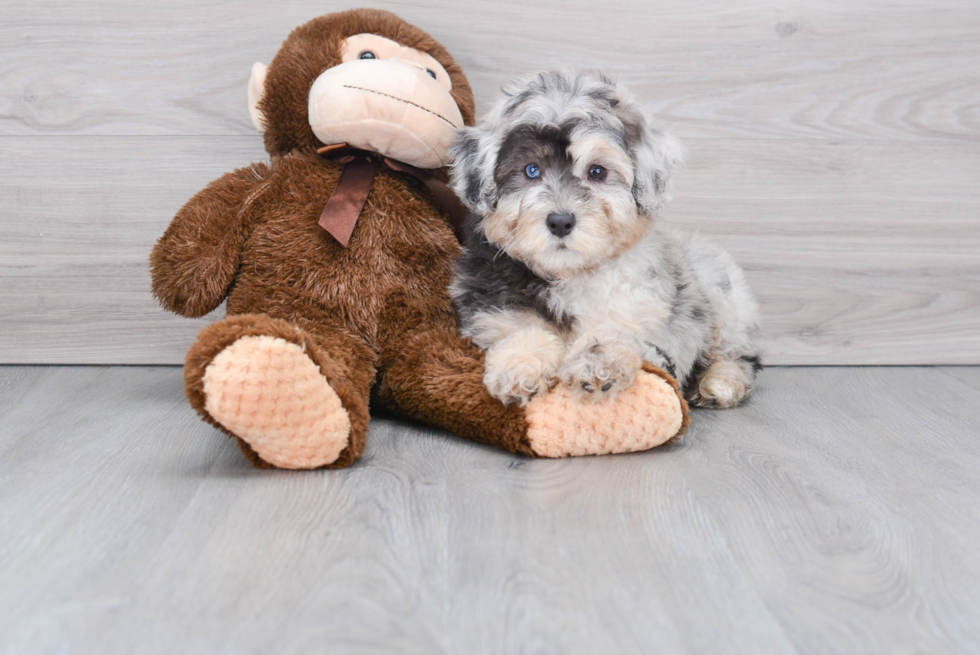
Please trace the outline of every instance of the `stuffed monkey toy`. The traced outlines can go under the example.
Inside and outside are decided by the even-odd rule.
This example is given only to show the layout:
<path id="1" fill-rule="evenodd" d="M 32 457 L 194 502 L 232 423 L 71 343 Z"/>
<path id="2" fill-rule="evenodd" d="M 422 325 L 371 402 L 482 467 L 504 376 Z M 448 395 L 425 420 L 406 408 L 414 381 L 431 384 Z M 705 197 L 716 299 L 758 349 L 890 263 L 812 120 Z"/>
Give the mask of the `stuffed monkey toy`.
<path id="1" fill-rule="evenodd" d="M 153 294 L 167 310 L 189 317 L 203 316 L 227 300 L 227 317 L 203 329 L 187 354 L 184 372 L 186 393 L 194 409 L 208 422 L 236 438 L 246 457 L 256 466 L 297 469 L 349 467 L 364 452 L 370 408 L 440 427 L 469 439 L 528 456 L 556 457 L 644 450 L 680 434 L 689 421 L 685 403 L 671 375 L 649 366 L 632 387 L 610 401 L 582 403 L 561 387 L 534 398 L 527 406 L 502 405 L 483 386 L 483 353 L 460 334 L 448 290 L 460 247 L 452 225 L 460 205 L 447 190 L 448 147 L 457 128 L 474 123 L 474 99 L 465 75 L 446 50 L 428 34 L 385 11 L 355 10 L 318 17 L 292 32 L 268 68 L 255 64 L 248 90 L 251 117 L 263 134 L 270 162 L 253 164 L 222 176 L 203 189 L 180 210 L 154 248 L 150 258 Z"/>

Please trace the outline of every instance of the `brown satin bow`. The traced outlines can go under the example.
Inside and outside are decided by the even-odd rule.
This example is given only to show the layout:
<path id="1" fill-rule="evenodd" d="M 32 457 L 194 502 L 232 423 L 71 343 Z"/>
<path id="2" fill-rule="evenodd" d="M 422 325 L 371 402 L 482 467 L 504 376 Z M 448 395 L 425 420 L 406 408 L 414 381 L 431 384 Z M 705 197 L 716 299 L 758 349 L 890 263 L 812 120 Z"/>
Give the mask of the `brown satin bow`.
<path id="1" fill-rule="evenodd" d="M 383 165 L 396 172 L 410 175 L 425 185 L 438 205 L 450 218 L 454 232 L 459 241 L 463 241 L 463 226 L 468 212 L 446 183 L 438 179 L 430 172 L 390 158 L 385 158 L 378 154 L 353 148 L 344 143 L 321 147 L 317 153 L 345 165 L 334 191 L 323 210 L 318 224 L 346 248 L 356 223 L 365 204 L 377 172 Z"/>

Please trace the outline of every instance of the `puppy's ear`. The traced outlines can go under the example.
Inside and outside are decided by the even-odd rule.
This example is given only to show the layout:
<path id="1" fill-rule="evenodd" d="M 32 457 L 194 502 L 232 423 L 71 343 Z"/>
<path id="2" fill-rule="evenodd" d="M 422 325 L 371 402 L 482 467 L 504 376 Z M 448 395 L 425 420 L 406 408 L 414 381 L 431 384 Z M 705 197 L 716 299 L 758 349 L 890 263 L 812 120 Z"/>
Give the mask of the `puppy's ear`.
<path id="1" fill-rule="evenodd" d="M 452 186 L 454 191 L 468 208 L 478 215 L 485 216 L 495 208 L 497 199 L 497 190 L 494 173 L 499 149 L 499 144 L 489 131 L 479 127 L 467 127 L 458 131 L 455 141 L 450 150 L 452 161 Z"/>
<path id="2" fill-rule="evenodd" d="M 632 191 L 640 212 L 650 216 L 655 215 L 669 199 L 672 185 L 672 172 L 683 160 L 683 148 L 680 142 L 672 136 L 656 129 L 644 127 L 639 143 L 635 147 L 634 155 L 635 161 L 635 177 Z"/>

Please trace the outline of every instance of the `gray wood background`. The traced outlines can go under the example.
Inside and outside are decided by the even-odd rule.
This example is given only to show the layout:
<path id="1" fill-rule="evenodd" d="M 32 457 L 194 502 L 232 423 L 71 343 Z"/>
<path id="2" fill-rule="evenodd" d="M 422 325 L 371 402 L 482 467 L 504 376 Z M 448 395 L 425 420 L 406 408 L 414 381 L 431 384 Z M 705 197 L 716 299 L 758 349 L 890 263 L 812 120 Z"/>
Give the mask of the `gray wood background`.
<path id="1" fill-rule="evenodd" d="M 736 255 L 761 298 L 771 364 L 980 364 L 980 3 L 964 0 L 691 2 L 563 0 L 431 0 L 424 2 L 374 2 L 427 29 L 453 52 L 470 77 L 483 110 L 507 77 L 533 70 L 567 64 L 601 67 L 628 83 L 690 151 L 665 219 L 710 233 Z M 251 63 L 270 60 L 288 31 L 316 15 L 354 5 L 320 1 L 215 3 L 183 0 L 147 2 L 4 1 L 0 12 L 0 363 L 180 363 L 196 331 L 206 323 L 166 315 L 150 298 L 146 256 L 181 203 L 219 174 L 264 157 L 260 139 L 249 123 L 244 93 Z"/>

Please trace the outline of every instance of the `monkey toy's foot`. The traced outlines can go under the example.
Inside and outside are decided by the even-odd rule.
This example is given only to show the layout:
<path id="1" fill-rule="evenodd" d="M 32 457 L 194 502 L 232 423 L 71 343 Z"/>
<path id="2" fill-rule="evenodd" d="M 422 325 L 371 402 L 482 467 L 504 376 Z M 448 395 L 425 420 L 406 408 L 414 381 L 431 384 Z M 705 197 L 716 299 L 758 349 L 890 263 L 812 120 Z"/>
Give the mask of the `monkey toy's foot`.
<path id="1" fill-rule="evenodd" d="M 597 403 L 583 403 L 571 390 L 560 384 L 548 393 L 536 397 L 526 406 L 527 437 L 535 454 L 542 457 L 561 457 L 633 452 L 645 450 L 662 444 L 683 433 L 689 422 L 688 407 L 672 376 L 657 368 L 647 364 L 631 386 L 612 398 Z"/>
<path id="2" fill-rule="evenodd" d="M 297 324 L 263 314 L 231 315 L 204 328 L 187 354 L 184 370 L 185 391 L 193 407 L 204 419 L 237 439 L 242 451 L 254 466 L 295 469 L 340 468 L 352 465 L 364 451 L 369 422 L 368 405 L 370 388 L 376 372 L 372 353 L 361 340 L 339 329 L 312 333 Z"/>
<path id="3" fill-rule="evenodd" d="M 229 432 L 246 442 L 263 461 L 280 468 L 301 469 L 316 468 L 334 463 L 348 445 L 351 428 L 350 418 L 340 399 L 320 370 L 300 345 L 274 336 L 242 336 L 219 352 L 206 368 L 203 378 L 204 407 L 209 415 Z"/>

